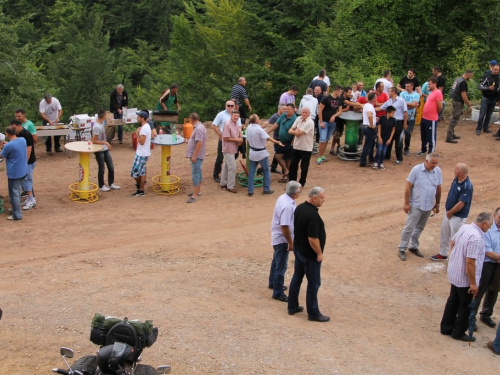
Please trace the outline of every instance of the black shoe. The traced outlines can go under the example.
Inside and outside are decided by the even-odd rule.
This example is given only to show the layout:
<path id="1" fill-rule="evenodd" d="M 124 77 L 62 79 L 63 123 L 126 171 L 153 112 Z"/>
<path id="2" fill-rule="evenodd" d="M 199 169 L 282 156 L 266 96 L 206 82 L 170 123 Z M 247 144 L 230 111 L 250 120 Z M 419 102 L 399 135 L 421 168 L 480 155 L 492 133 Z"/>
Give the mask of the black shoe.
<path id="1" fill-rule="evenodd" d="M 492 131 L 488 129 L 483 130 L 484 133 L 492 133 Z"/>
<path id="2" fill-rule="evenodd" d="M 480 320 L 488 326 L 492 328 L 493 328 L 497 325 L 496 324 L 491 318 L 492 317 L 486 316 L 488 317 L 481 317 Z"/>
<path id="3" fill-rule="evenodd" d="M 402 261 L 406 261 L 406 255 L 405 251 L 401 251 L 400 249 L 399 253 L 399 257 Z"/>
<path id="4" fill-rule="evenodd" d="M 458 143 L 458 141 L 454 139 L 446 139 L 446 143 L 456 143 L 454 144 Z"/>
<path id="5" fill-rule="evenodd" d="M 497 133 L 493 133 L 492 136 L 493 137 L 500 137 L 500 132 L 495 132 Z"/>
<path id="6" fill-rule="evenodd" d="M 262 175 L 263 173 L 263 169 L 264 168 L 260 167 L 256 170 L 256 174 L 258 175 Z"/>
<path id="7" fill-rule="evenodd" d="M 297 307 L 291 310 L 289 308 L 288 313 L 289 315 L 293 315 L 297 313 L 303 312 L 304 311 L 304 307 L 300 306 Z"/>
<path id="8" fill-rule="evenodd" d="M 284 291 L 288 289 L 287 286 L 283 286 L 283 289 Z M 269 289 L 274 289 L 273 286 L 268 286 Z"/>
<path id="9" fill-rule="evenodd" d="M 254 193 L 248 193 L 246 194 L 250 197 L 252 197 Z"/>
<path id="10" fill-rule="evenodd" d="M 263 191 L 263 194 L 273 194 L 274 192 L 274 190 L 270 190 L 266 191 Z"/>
<path id="11" fill-rule="evenodd" d="M 462 137 L 455 135 L 453 135 L 453 139 L 459 139 Z"/>
<path id="12" fill-rule="evenodd" d="M 481 130 L 476 130 L 476 135 L 480 136 L 479 135 L 481 134 Z"/>
<path id="13" fill-rule="evenodd" d="M 469 339 L 469 336 L 466 334 L 461 335 L 463 336 L 453 336 L 451 337 L 455 340 L 468 342 L 472 342 L 476 341 L 476 337 L 474 337 L 474 336 Z"/>
<path id="14" fill-rule="evenodd" d="M 278 168 L 272 168 L 270 169 L 271 173 L 282 174 L 276 169 Z"/>
<path id="15" fill-rule="evenodd" d="M 419 251 L 420 250 L 413 248 L 409 248 L 411 249 L 407 249 L 415 255 L 422 258 L 424 257 L 424 254 Z"/>
<path id="16" fill-rule="evenodd" d="M 495 139 L 498 141 L 500 141 L 500 136 Z"/>
<path id="17" fill-rule="evenodd" d="M 57 153 L 59 153 L 63 152 L 63 150 L 59 148 L 60 149 L 55 149 L 56 154 Z"/>
<path id="18" fill-rule="evenodd" d="M 131 194 L 131 196 L 138 197 L 143 197 L 145 196 L 145 192 L 143 191 L 138 190 L 133 194 Z"/>
<path id="19" fill-rule="evenodd" d="M 271 297 L 276 300 L 278 300 L 282 302 L 288 302 L 288 297 L 284 294 L 281 295 L 277 297 L 273 297 L 275 296 Z"/>
<path id="20" fill-rule="evenodd" d="M 309 322 L 310 321 L 323 322 L 328 322 L 330 319 L 330 317 L 322 315 L 318 315 L 320 316 L 312 317 L 308 317 Z"/>
<path id="21" fill-rule="evenodd" d="M 220 178 L 218 176 L 214 176 L 213 178 L 216 183 L 220 183 Z"/>

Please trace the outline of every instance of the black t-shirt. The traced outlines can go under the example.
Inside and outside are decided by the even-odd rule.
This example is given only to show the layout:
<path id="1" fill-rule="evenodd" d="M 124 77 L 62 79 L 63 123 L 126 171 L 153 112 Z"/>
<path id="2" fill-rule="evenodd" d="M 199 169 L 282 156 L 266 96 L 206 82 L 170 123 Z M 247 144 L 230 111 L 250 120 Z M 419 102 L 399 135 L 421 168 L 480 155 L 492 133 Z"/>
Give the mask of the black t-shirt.
<path id="1" fill-rule="evenodd" d="M 464 103 L 464 101 L 462 97 L 462 92 L 466 92 L 466 96 L 468 92 L 468 86 L 467 81 L 462 77 L 458 77 L 454 82 L 450 91 L 450 92 L 449 96 L 454 100 Z"/>
<path id="2" fill-rule="evenodd" d="M 318 257 L 316 253 L 309 244 L 309 237 L 319 239 L 322 252 L 323 253 L 326 241 L 326 234 L 323 220 L 322 220 L 316 207 L 307 201 L 297 206 L 294 215 L 294 248 L 298 250 L 302 255 L 308 259 L 314 260 Z"/>
<path id="3" fill-rule="evenodd" d="M 399 84 L 402 88 L 404 91 L 406 83 L 411 82 L 413 83 L 415 89 L 420 86 L 420 84 L 418 80 L 415 76 L 411 79 L 410 79 L 406 76 L 405 76 L 400 80 Z"/>
<path id="4" fill-rule="evenodd" d="M 437 76 L 437 87 L 438 89 L 442 87 L 444 92 L 446 82 L 446 78 L 442 75 L 441 74 L 438 78 Z"/>
<path id="5" fill-rule="evenodd" d="M 378 124 L 379 125 L 381 126 L 381 133 L 382 139 L 384 142 L 388 141 L 391 135 L 392 131 L 392 130 L 395 126 L 396 121 L 394 117 L 393 117 L 389 119 L 384 115 L 380 116 Z"/>
<path id="6" fill-rule="evenodd" d="M 278 113 L 274 113 L 268 120 L 268 123 L 271 125 L 275 124 L 277 120 L 280 116 Z M 279 137 L 279 126 L 277 126 L 273 133 L 273 138 L 277 140 Z"/>
<path id="7" fill-rule="evenodd" d="M 334 98 L 330 95 L 326 95 L 321 101 L 321 105 L 322 103 L 324 106 L 322 113 L 322 117 L 324 122 L 329 122 L 331 117 L 337 113 L 339 108 L 342 104 L 342 98 L 340 97 Z"/>
<path id="8" fill-rule="evenodd" d="M 25 139 L 26 141 L 27 147 L 31 147 L 31 151 L 30 156 L 28 162 L 28 164 L 33 164 L 36 160 L 34 143 L 33 138 L 30 132 L 27 130 L 23 128 L 22 130 L 17 136 Z"/>
<path id="9" fill-rule="evenodd" d="M 310 83 L 309 88 L 311 88 L 314 90 L 315 87 L 320 86 L 322 90 L 322 92 L 326 92 L 328 88 L 328 86 L 324 81 L 324 80 L 315 79 Z"/>

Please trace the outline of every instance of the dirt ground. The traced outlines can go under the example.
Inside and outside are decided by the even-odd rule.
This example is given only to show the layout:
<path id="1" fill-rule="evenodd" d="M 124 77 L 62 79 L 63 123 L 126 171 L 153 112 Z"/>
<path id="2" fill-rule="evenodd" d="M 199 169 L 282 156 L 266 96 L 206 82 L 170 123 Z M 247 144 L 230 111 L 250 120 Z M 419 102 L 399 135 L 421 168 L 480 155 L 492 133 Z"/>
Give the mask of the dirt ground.
<path id="1" fill-rule="evenodd" d="M 439 325 L 449 289 L 445 263 L 430 262 L 428 256 L 437 252 L 442 213 L 430 219 L 421 238 L 421 250 L 427 257 L 423 259 L 409 254 L 406 263 L 398 260 L 397 247 L 405 217 L 402 209 L 404 182 L 411 168 L 424 160 L 414 155 L 419 149 L 419 127 L 415 129 L 411 153 L 400 166 L 387 162 L 385 171 L 376 171 L 331 157 L 323 166 L 311 165 L 306 191 L 318 184 L 326 189 L 326 201 L 320 212 L 326 224 L 327 238 L 319 299 L 321 311 L 332 318 L 328 324 L 308 322 L 306 313 L 289 316 L 285 304 L 272 299 L 267 280 L 271 258 L 270 225 L 274 203 L 285 187 L 277 182 L 279 175 L 272 174 L 273 195 L 248 197 L 240 185 L 237 194 L 224 193 L 211 178 L 216 151 L 216 138 L 211 129 L 204 166 L 203 196 L 194 204 L 184 203 L 192 187 L 185 144 L 173 148 L 172 173 L 181 177 L 181 192 L 174 196 L 160 196 L 152 192 L 148 182 L 145 198 L 130 197 L 135 185 L 129 175 L 134 154 L 129 133 L 124 145 L 112 144 L 117 183 L 123 189 L 99 194 L 98 203 L 80 205 L 69 200 L 68 185 L 76 181 L 78 158 L 59 154 L 47 156 L 41 143 L 37 145 L 38 160 L 34 176 L 38 207 L 23 214 L 23 221 L 7 222 L 5 212 L 0 217 L 2 236 L 0 264 L 0 304 L 5 314 L 0 324 L 1 374 L 49 374 L 51 368 L 65 366 L 58 354 L 60 346 L 73 347 L 77 357 L 95 352 L 99 348 L 89 341 L 90 323 L 95 312 L 133 319 L 152 319 L 161 332 L 156 343 L 143 352 L 144 363 L 153 365 L 170 364 L 174 374 L 484 374 L 498 374 L 500 361 L 485 347 L 497 331 L 478 321 L 477 341 L 470 345 L 439 334 Z M 439 124 L 437 148 L 444 177 L 442 207 L 458 161 L 469 164 L 474 196 L 470 218 L 498 207 L 498 165 L 500 145 L 489 134 L 475 135 L 473 122 L 461 122 L 455 132 L 463 137 L 457 145 L 444 143 L 447 124 Z M 160 172 L 160 149 L 155 147 L 148 169 L 148 179 Z M 6 195 L 5 163 L 1 164 L 0 194 Z M 91 180 L 97 183 L 97 164 L 91 159 Z M 285 280 L 288 285 L 293 271 L 293 254 Z M 305 284 L 299 299 L 305 307 Z M 306 199 L 305 192 L 297 203 Z"/>

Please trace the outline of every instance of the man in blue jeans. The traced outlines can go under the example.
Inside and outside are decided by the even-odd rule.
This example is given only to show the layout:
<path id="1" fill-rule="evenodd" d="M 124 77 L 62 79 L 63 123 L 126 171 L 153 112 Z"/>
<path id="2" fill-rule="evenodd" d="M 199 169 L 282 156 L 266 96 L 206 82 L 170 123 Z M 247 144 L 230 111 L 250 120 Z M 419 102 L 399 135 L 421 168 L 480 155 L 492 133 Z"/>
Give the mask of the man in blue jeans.
<path id="1" fill-rule="evenodd" d="M 304 275 L 306 276 L 308 281 L 306 297 L 306 304 L 309 321 L 328 322 L 330 318 L 321 314 L 318 305 L 317 295 L 321 282 L 321 266 L 323 259 L 323 253 L 326 240 L 326 235 L 324 223 L 318 212 L 319 207 L 323 205 L 325 198 L 324 188 L 318 187 L 314 187 L 309 193 L 307 201 L 297 206 L 294 216 L 294 236 L 293 245 L 295 257 L 295 263 L 294 274 L 291 281 L 290 286 L 288 305 L 288 312 L 290 316 L 303 311 L 303 307 L 299 305 L 298 299 L 301 285 Z"/>
<path id="2" fill-rule="evenodd" d="M 12 212 L 14 214 L 6 218 L 9 220 L 21 220 L 22 216 L 20 199 L 21 189 L 21 184 L 24 178 L 28 173 L 27 144 L 25 138 L 18 138 L 14 127 L 11 125 L 4 130 L 9 141 L 8 143 L 2 142 L 3 147 L 0 154 L 1 158 L 6 158 L 9 196 L 12 207 Z"/>
<path id="3" fill-rule="evenodd" d="M 274 210 L 271 228 L 271 240 L 274 252 L 270 270 L 269 281 L 269 289 L 273 289 L 273 293 L 272 298 L 284 302 L 288 302 L 288 298 L 283 291 L 287 289 L 284 285 L 284 278 L 287 268 L 289 251 L 293 251 L 294 221 L 294 213 L 296 206 L 295 200 L 299 198 L 302 188 L 299 182 L 293 181 L 289 181 L 286 186 L 285 193 L 280 196 L 277 201 Z"/>
<path id="4" fill-rule="evenodd" d="M 486 133 L 493 133 L 489 129 L 489 125 L 493 111 L 494 111 L 496 102 L 498 100 L 500 84 L 499 73 L 499 65 L 492 66 L 492 73 L 484 75 L 479 85 L 479 89 L 482 93 L 481 105 L 478 123 L 476 129 L 476 135 L 480 135 L 482 131 Z"/>

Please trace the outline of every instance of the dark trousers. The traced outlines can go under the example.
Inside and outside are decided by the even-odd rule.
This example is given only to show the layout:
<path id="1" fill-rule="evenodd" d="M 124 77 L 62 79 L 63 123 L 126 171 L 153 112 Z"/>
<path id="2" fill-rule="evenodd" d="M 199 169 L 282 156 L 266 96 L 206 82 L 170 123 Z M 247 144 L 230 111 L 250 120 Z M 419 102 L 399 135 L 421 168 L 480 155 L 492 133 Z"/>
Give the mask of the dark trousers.
<path id="1" fill-rule="evenodd" d="M 481 102 L 479 118 L 477 126 L 475 131 L 481 131 L 481 130 L 485 131 L 489 129 L 489 126 L 492 114 L 495 108 L 496 99 L 490 99 L 483 96 Z"/>
<path id="2" fill-rule="evenodd" d="M 269 279 L 269 288 L 273 288 L 273 297 L 277 298 L 283 295 L 284 278 L 287 270 L 289 253 L 288 250 L 288 243 L 282 243 L 277 245 L 273 245 L 273 258 L 271 264 Z"/>
<path id="3" fill-rule="evenodd" d="M 447 133 L 447 140 L 453 140 L 454 133 L 454 129 L 463 113 L 464 103 L 463 101 L 452 100 L 453 110 L 453 112 L 451 121 L 450 121 Z"/>
<path id="4" fill-rule="evenodd" d="M 298 172 L 299 164 L 300 162 L 301 174 L 299 182 L 303 186 L 305 186 L 308 171 L 312 152 L 308 151 L 298 150 L 293 149 L 291 159 L 289 170 L 289 181 L 297 181 Z"/>
<path id="5" fill-rule="evenodd" d="M 217 149 L 217 156 L 214 167 L 213 176 L 214 178 L 219 176 L 222 170 L 222 164 L 224 159 L 222 151 L 222 141 L 223 140 L 219 139 Z"/>
<path id="6" fill-rule="evenodd" d="M 45 142 L 46 147 L 46 151 L 49 152 L 52 150 L 52 137 L 48 136 L 47 135 Z M 59 150 L 60 148 L 60 136 L 53 136 L 54 140 L 54 148 L 55 150 Z M 42 121 L 43 125 L 48 125 L 48 122 L 44 120 Z"/>
<path id="7" fill-rule="evenodd" d="M 298 299 L 301 285 L 305 275 L 308 282 L 306 296 L 306 305 L 308 316 L 312 318 L 317 317 L 322 315 L 319 309 L 317 295 L 321 282 L 321 277 L 320 275 L 322 262 L 318 262 L 316 259 L 312 260 L 305 258 L 299 251 L 294 248 L 295 262 L 294 269 L 294 273 L 290 284 L 289 291 L 288 310 L 295 310 L 299 305 Z"/>
<path id="8" fill-rule="evenodd" d="M 389 160 L 391 158 L 391 154 L 393 143 L 396 155 L 396 160 L 401 161 L 403 160 L 403 143 L 404 131 L 403 127 L 404 121 L 402 120 L 396 120 L 395 130 L 394 137 L 393 137 L 385 155 L 385 159 Z"/>
<path id="9" fill-rule="evenodd" d="M 488 262 L 484 262 L 479 286 L 478 290 L 478 294 L 476 296 L 477 306 L 478 310 L 482 300 L 484 296 L 484 298 L 482 311 L 480 312 L 481 318 L 486 318 L 491 317 L 493 313 L 493 309 L 497 300 L 498 295 L 497 291 L 490 290 L 490 288 L 497 265 L 497 263 Z"/>
<path id="10" fill-rule="evenodd" d="M 414 128 L 415 123 L 415 119 L 411 119 L 413 120 L 407 120 L 407 128 L 404 132 L 404 149 L 405 151 L 409 151 L 412 133 Z"/>
<path id="11" fill-rule="evenodd" d="M 123 127 L 122 125 L 118 125 L 118 133 L 117 138 L 118 136 L 118 141 L 121 142 L 123 141 Z M 121 119 L 123 118 L 123 114 L 121 114 L 117 111 L 115 111 L 114 114 L 114 119 Z"/>
<path id="12" fill-rule="evenodd" d="M 373 129 L 368 126 L 364 126 L 363 128 L 364 140 L 364 144 L 360 160 L 360 165 L 364 166 L 365 164 L 366 166 L 366 160 L 370 153 L 370 159 L 373 159 L 373 150 L 376 133 L 376 129 Z"/>
<path id="13" fill-rule="evenodd" d="M 98 164 L 98 180 L 99 188 L 105 185 L 104 180 L 105 164 L 108 170 L 108 184 L 111 185 L 114 183 L 114 167 L 112 159 L 111 154 L 108 150 L 95 153 L 95 157 Z"/>
<path id="14" fill-rule="evenodd" d="M 420 126 L 421 134 L 421 151 L 426 154 L 427 152 L 431 153 L 435 151 L 436 144 L 437 138 L 437 121 L 426 120 L 422 118 Z"/>
<path id="15" fill-rule="evenodd" d="M 440 329 L 442 334 L 449 335 L 451 334 L 454 337 L 459 337 L 463 336 L 468 328 L 469 309 L 468 306 L 472 300 L 472 294 L 469 293 L 469 287 L 457 287 L 452 284 L 451 287 L 450 294 L 446 303 L 441 323 Z"/>

